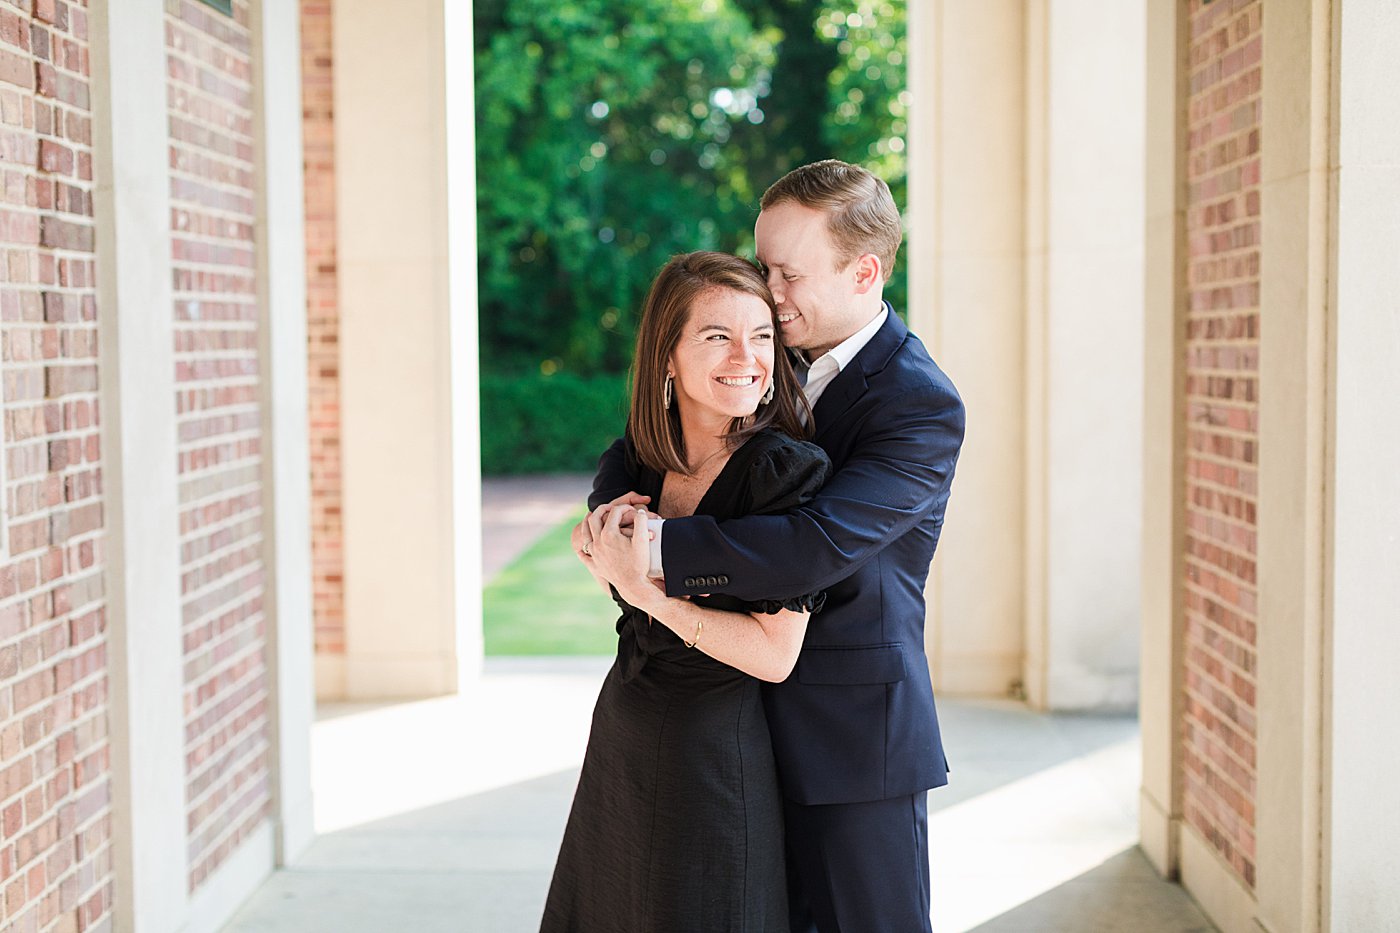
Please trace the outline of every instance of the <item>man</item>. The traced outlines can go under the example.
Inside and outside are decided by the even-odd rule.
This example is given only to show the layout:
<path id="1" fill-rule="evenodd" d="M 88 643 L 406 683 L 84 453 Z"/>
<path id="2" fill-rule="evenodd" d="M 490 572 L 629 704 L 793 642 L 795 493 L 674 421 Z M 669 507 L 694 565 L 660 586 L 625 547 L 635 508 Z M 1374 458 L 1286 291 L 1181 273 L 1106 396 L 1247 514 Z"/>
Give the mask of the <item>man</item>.
<path id="1" fill-rule="evenodd" d="M 672 597 L 721 592 L 752 600 L 826 590 L 825 608 L 811 617 L 802 652 L 789 680 L 765 687 L 764 699 L 784 793 L 792 931 L 796 933 L 906 933 L 930 929 L 926 791 L 948 781 L 924 645 L 924 586 L 938 538 L 965 423 L 957 390 L 882 298 L 902 235 L 899 213 L 885 183 L 857 166 L 826 160 L 791 171 L 764 194 L 756 227 L 757 256 L 773 292 L 785 344 L 794 354 L 813 412 L 815 439 L 833 461 L 833 478 L 810 505 L 783 516 L 752 516 L 720 523 L 704 515 L 652 523 L 666 590 Z M 601 458 L 590 507 L 619 498 L 630 485 L 621 440 Z M 589 532 L 585 523 L 575 530 L 574 547 L 582 554 Z M 745 615 L 736 614 L 722 624 L 753 624 Z"/>

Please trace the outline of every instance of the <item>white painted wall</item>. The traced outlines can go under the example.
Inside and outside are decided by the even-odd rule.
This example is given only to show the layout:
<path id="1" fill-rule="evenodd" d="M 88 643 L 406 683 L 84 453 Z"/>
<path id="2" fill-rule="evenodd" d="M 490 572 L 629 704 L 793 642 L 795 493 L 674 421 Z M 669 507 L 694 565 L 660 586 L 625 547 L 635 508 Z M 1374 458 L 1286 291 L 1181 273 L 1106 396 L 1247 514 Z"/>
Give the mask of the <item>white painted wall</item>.
<path id="1" fill-rule="evenodd" d="M 1182 698 L 1180 566 L 1183 552 L 1184 498 L 1184 419 L 1177 418 L 1177 402 L 1184 390 L 1183 330 L 1179 325 L 1185 310 L 1177 298 L 1184 290 L 1184 226 L 1181 215 L 1184 198 L 1184 116 L 1177 106 L 1178 86 L 1185 64 L 1178 50 L 1185 47 L 1185 10 L 1177 0 L 1146 0 L 1147 29 L 1143 39 L 1146 70 L 1144 301 L 1144 356 L 1143 518 L 1140 626 L 1139 720 L 1142 749 L 1142 782 L 1139 808 L 1140 846 L 1159 873 L 1172 877 L 1178 870 L 1181 811 L 1180 745 L 1177 736 Z"/>
<path id="2" fill-rule="evenodd" d="M 1143 298 L 1145 67 L 1141 51 L 1145 41 L 1145 4 L 1058 0 L 1048 4 L 1045 38 L 1047 69 L 1045 166 L 1046 232 L 1044 346 L 1038 348 L 1044 360 L 1040 399 L 1032 398 L 1027 424 L 1033 439 L 1043 443 L 1043 498 L 1044 538 L 1029 545 L 1044 550 L 1044 659 L 1028 658 L 1028 665 L 1044 663 L 1044 695 L 1031 699 L 1053 709 L 1129 709 L 1137 706 L 1141 539 L 1144 303 Z"/>
<path id="3" fill-rule="evenodd" d="M 187 877 L 181 615 L 178 564 L 178 496 L 173 362 L 169 175 L 167 165 L 165 12 L 162 0 L 130 0 L 115 17 L 106 3 L 93 4 L 90 15 L 94 136 L 94 206 L 103 434 L 109 646 L 114 894 L 114 927 L 119 933 L 176 931 L 185 920 Z"/>
<path id="4" fill-rule="evenodd" d="M 264 441 L 265 560 L 268 581 L 269 667 L 272 671 L 274 803 L 278 864 L 288 864 L 310 844 L 314 835 L 311 800 L 310 735 L 315 712 L 313 669 L 314 614 L 312 596 L 306 294 L 302 128 L 300 6 L 295 0 L 265 0 L 254 7 L 254 82 L 257 123 L 259 198 L 256 240 L 258 250 Z"/>
<path id="5" fill-rule="evenodd" d="M 1330 772 L 1325 784 L 1330 823 L 1329 862 L 1325 878 L 1325 928 L 1336 932 L 1400 928 L 1400 794 L 1377 791 L 1400 772 L 1400 745 L 1389 738 L 1400 734 L 1400 704 L 1394 703 L 1394 682 L 1400 667 L 1400 463 L 1400 181 L 1400 100 L 1391 91 L 1400 81 L 1400 61 L 1395 54 L 1394 37 L 1400 34 L 1400 8 L 1384 0 L 1348 0 L 1340 5 L 1339 57 L 1333 71 L 1339 81 L 1337 155 L 1331 171 L 1336 205 L 1335 306 L 1333 345 L 1333 440 L 1330 578 Z"/>

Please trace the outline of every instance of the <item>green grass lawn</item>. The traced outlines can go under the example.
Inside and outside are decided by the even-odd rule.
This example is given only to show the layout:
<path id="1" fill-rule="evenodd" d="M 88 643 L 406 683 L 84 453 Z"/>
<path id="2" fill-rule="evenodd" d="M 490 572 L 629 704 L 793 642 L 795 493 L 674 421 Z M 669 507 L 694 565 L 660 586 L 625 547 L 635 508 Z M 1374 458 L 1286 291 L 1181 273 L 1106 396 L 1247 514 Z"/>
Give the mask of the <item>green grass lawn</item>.
<path id="1" fill-rule="evenodd" d="M 615 603 L 603 593 L 570 548 L 570 530 L 583 514 L 582 510 L 548 532 L 486 585 L 483 595 L 485 654 L 495 655 L 610 655 L 616 651 L 615 621 L 620 613 Z"/>

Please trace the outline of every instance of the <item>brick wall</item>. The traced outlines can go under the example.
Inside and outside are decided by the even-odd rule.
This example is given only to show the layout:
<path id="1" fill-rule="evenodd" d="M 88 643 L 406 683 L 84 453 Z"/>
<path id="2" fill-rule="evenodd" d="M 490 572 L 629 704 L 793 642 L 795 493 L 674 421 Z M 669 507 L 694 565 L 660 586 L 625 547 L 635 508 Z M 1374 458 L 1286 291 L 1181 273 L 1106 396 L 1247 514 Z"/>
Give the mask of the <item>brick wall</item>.
<path id="1" fill-rule="evenodd" d="M 262 551 L 261 422 L 259 403 L 258 315 L 254 241 L 255 184 L 249 16 L 247 0 L 235 0 L 232 19 L 194 0 L 179 0 L 178 12 L 167 15 L 176 389 L 185 696 L 189 884 L 193 890 L 270 814 L 269 705 Z"/>
<path id="2" fill-rule="evenodd" d="M 1260 242 L 1261 0 L 1190 0 L 1187 188 L 1188 298 L 1186 345 L 1186 529 L 1184 585 L 1185 712 L 1182 725 L 1185 818 L 1251 888 L 1255 881 L 1256 719 L 1256 524 Z"/>
<path id="3" fill-rule="evenodd" d="M 339 360 L 335 236 L 335 184 L 331 0 L 301 0 L 303 105 L 304 111 L 305 224 L 307 269 L 310 429 L 315 650 L 319 654 L 344 654 L 344 641 L 338 375 Z"/>
<path id="4" fill-rule="evenodd" d="M 6 0 L 0 3 L 0 283 L 0 365 L 3 369 L 4 551 L 0 558 L 0 929 L 16 931 L 87 930 L 109 926 L 112 906 L 110 772 L 107 727 L 108 653 L 102 579 L 103 547 L 92 205 L 92 168 L 86 4 L 61 0 Z"/>

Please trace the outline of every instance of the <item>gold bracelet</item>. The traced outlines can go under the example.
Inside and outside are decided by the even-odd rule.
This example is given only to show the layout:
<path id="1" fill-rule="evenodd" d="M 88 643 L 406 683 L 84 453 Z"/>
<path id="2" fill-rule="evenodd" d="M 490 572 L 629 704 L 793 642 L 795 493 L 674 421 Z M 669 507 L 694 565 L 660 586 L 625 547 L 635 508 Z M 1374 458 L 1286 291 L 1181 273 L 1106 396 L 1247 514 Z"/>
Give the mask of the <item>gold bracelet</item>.
<path id="1" fill-rule="evenodd" d="M 703 620 L 697 620 L 697 627 L 693 641 L 688 642 L 682 641 L 686 648 L 695 648 L 701 635 L 701 632 L 703 628 Z"/>

